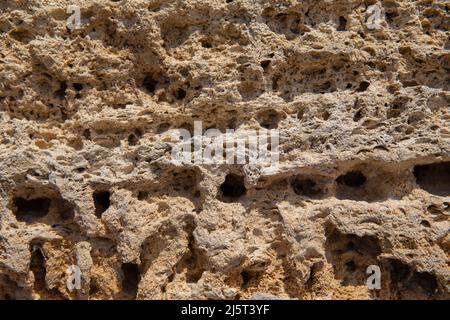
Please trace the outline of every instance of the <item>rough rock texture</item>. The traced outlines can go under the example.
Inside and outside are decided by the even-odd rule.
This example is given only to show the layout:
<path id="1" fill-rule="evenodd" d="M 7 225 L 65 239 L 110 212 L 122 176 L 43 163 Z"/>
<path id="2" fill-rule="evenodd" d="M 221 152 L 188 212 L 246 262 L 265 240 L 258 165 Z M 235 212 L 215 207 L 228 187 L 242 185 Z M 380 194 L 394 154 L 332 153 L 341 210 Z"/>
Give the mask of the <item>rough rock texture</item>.
<path id="1" fill-rule="evenodd" d="M 450 207 L 450 78 L 449 5 L 447 1 L 414 0 L 177 0 L 96 0 L 0 0 L 0 299 L 248 299 L 252 298 L 331 299 L 449 299 Z M 172 160 L 173 130 L 180 128 L 192 130 L 194 120 L 202 120 L 205 128 L 280 130 L 280 169 L 269 174 L 256 165 L 178 165 Z M 367 28 L 367 7 L 378 4 L 384 18 L 379 31 Z M 72 31 L 66 26 L 68 4 L 81 6 L 81 28 Z M 369 290 L 366 284 L 368 265 L 381 267 L 381 290 Z M 81 269 L 81 290 L 70 291 L 66 286 L 72 264 Z"/>

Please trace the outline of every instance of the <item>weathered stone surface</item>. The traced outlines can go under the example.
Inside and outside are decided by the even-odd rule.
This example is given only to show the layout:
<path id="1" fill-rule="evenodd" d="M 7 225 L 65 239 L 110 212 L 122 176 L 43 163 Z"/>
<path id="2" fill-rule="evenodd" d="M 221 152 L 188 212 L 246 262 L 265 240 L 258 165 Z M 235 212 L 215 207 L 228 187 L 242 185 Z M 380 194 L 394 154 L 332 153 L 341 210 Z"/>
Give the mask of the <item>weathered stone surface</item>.
<path id="1" fill-rule="evenodd" d="M 14 0 L 0 3 L 0 299 L 342 299 L 449 299 L 450 201 L 450 82 L 449 5 L 444 1 L 410 0 L 264 0 L 108 1 Z M 231 129 L 275 129 L 280 131 L 280 163 L 277 171 L 268 172 L 256 165 L 179 165 L 171 157 L 176 128 L 192 130 L 194 120 L 203 121 L 204 128 Z M 366 284 L 368 265 L 378 265 L 381 270 L 381 290 L 369 290 Z M 80 5 L 81 27 L 71 31 L 67 26 L 67 6 Z M 368 29 L 368 6 L 378 5 L 383 19 L 379 29 Z M 67 284 L 73 264 L 81 269 L 81 290 L 70 291 Z M 229 173 L 236 175 L 228 187 L 221 187 Z M 222 194 L 231 188 L 233 197 Z"/>

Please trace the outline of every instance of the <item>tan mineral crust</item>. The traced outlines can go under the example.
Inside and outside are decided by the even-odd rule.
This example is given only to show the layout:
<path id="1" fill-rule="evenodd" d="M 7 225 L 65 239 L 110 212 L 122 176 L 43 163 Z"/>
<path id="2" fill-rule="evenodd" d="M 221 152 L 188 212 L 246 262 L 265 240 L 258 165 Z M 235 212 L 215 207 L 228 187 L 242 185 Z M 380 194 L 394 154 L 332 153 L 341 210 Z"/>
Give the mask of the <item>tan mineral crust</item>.
<path id="1" fill-rule="evenodd" d="M 450 205 L 450 2 L 430 0 L 118 0 L 0 0 L 0 299 L 450 299 Z M 178 143 L 177 129 L 194 130 L 194 121 L 202 121 L 203 129 L 279 131 L 279 167 L 267 171 L 261 164 L 178 163 L 171 152 Z M 78 28 L 68 28 L 69 6 L 79 6 L 81 19 Z M 368 266 L 380 267 L 380 288 L 368 286 Z M 382 11 L 379 28 L 369 28 L 372 4 Z M 80 271 L 78 288 L 69 287 L 76 269 Z"/>

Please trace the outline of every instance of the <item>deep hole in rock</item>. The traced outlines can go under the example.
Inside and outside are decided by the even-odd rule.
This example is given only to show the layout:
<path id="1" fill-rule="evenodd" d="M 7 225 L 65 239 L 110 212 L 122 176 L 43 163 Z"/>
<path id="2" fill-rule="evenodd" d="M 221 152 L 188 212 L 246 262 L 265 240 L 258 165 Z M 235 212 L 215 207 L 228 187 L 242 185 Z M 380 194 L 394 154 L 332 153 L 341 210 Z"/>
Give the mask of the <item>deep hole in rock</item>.
<path id="1" fill-rule="evenodd" d="M 428 297 L 430 297 L 434 295 L 438 292 L 438 283 L 435 275 L 431 274 L 427 272 L 419 272 L 415 271 L 410 281 L 411 283 L 411 287 L 417 286 L 421 288 L 422 292 Z"/>
<path id="2" fill-rule="evenodd" d="M 355 114 L 353 118 L 353 121 L 358 122 L 360 119 L 361 121 L 362 115 L 362 109 L 359 109 Z"/>
<path id="3" fill-rule="evenodd" d="M 260 277 L 260 273 L 257 272 L 244 270 L 244 271 L 241 272 L 241 286 L 244 290 L 245 289 L 252 286 L 256 284 L 255 282 L 256 280 L 257 282 Z"/>
<path id="4" fill-rule="evenodd" d="M 351 187 L 356 188 L 362 186 L 366 181 L 367 180 L 365 176 L 359 171 L 352 171 L 340 176 L 336 179 L 337 184 L 342 184 Z"/>
<path id="5" fill-rule="evenodd" d="M 106 211 L 109 208 L 110 204 L 110 192 L 108 191 L 97 191 L 93 193 L 94 204 L 95 206 L 95 213 L 97 217 L 101 217 L 102 213 Z"/>
<path id="6" fill-rule="evenodd" d="M 189 250 L 183 257 L 177 267 L 177 273 L 183 272 L 184 268 L 186 271 L 186 283 L 197 283 L 201 278 L 204 272 L 204 265 L 205 258 L 203 254 L 195 245 L 195 239 L 191 232 L 189 236 L 189 241 L 188 246 Z"/>
<path id="7" fill-rule="evenodd" d="M 132 146 L 136 145 L 137 144 L 139 140 L 136 136 L 137 135 L 131 134 L 128 137 L 128 144 Z"/>
<path id="8" fill-rule="evenodd" d="M 446 196 L 450 195 L 450 162 L 445 162 L 441 163 L 437 163 L 422 165 L 416 165 L 413 170 L 413 173 L 416 179 L 417 184 L 423 189 L 430 193 L 438 195 Z"/>
<path id="9" fill-rule="evenodd" d="M 212 44 L 208 41 L 204 41 L 206 40 L 202 41 L 201 42 L 201 46 L 204 48 L 208 48 L 206 49 L 212 48 Z"/>
<path id="10" fill-rule="evenodd" d="M 45 258 L 40 248 L 35 248 L 33 251 L 31 256 L 30 269 L 33 273 L 34 277 L 34 289 L 41 292 L 46 289 L 46 279 L 45 281 L 46 273 Z"/>
<path id="11" fill-rule="evenodd" d="M 168 123 L 161 123 L 163 124 L 159 124 L 156 131 L 157 131 L 157 134 L 160 134 L 165 132 L 170 129 L 170 124 Z"/>
<path id="12" fill-rule="evenodd" d="M 52 199 L 52 206 L 57 209 L 58 215 L 58 220 L 65 222 L 72 221 L 74 216 L 74 207 L 71 203 L 64 199 L 60 198 L 58 199 Z"/>
<path id="13" fill-rule="evenodd" d="M 309 197 L 314 197 L 320 194 L 321 190 L 313 180 L 309 179 L 295 179 L 291 184 L 295 193 L 298 195 Z"/>
<path id="14" fill-rule="evenodd" d="M 346 246 L 346 249 L 349 250 L 353 250 L 355 247 L 355 245 L 353 241 L 349 241 Z"/>
<path id="15" fill-rule="evenodd" d="M 123 263 L 121 268 L 122 270 L 123 276 L 122 283 L 122 287 L 124 294 L 125 294 L 134 298 L 135 298 L 137 294 L 140 275 L 139 272 L 139 268 L 137 264 L 131 263 Z"/>
<path id="16" fill-rule="evenodd" d="M 389 289 L 387 293 L 387 298 L 394 299 L 426 299 L 436 297 L 440 294 L 438 282 L 436 276 L 428 272 L 421 272 L 414 270 L 414 268 L 399 260 L 395 259 L 387 259 L 382 262 L 384 266 L 388 271 L 390 280 L 388 284 Z"/>
<path id="17" fill-rule="evenodd" d="M 357 267 L 354 261 L 350 261 L 345 264 L 345 266 L 347 271 L 349 272 L 353 272 L 355 271 Z"/>
<path id="18" fill-rule="evenodd" d="M 143 85 L 148 92 L 152 94 L 155 92 L 158 82 L 151 76 L 149 75 L 145 77 L 143 81 Z"/>
<path id="19" fill-rule="evenodd" d="M 74 83 L 73 86 L 76 91 L 81 91 L 83 89 L 83 85 L 79 83 Z"/>
<path id="20" fill-rule="evenodd" d="M 244 182 L 244 178 L 245 177 L 234 174 L 228 174 L 225 179 L 225 181 L 221 184 L 220 189 L 222 193 L 223 196 L 227 198 L 236 199 L 242 196 L 246 193 L 246 190 Z"/>
<path id="21" fill-rule="evenodd" d="M 267 110 L 269 111 L 264 111 L 259 113 L 257 117 L 260 126 L 266 129 L 273 129 L 277 128 L 279 123 L 281 119 L 280 115 L 274 110 Z"/>
<path id="22" fill-rule="evenodd" d="M 431 226 L 430 222 L 426 220 L 422 220 L 420 223 L 423 227 L 430 228 Z"/>
<path id="23" fill-rule="evenodd" d="M 367 90 L 370 85 L 370 83 L 366 81 L 362 81 L 359 85 L 358 89 L 356 90 L 359 92 L 363 92 Z"/>
<path id="24" fill-rule="evenodd" d="M 55 94 L 58 98 L 62 100 L 66 97 L 67 84 L 66 82 L 62 82 L 60 83 L 60 87 L 55 93 Z"/>
<path id="25" fill-rule="evenodd" d="M 412 272 L 410 267 L 402 262 L 398 260 L 394 259 L 391 259 L 387 261 L 389 266 L 390 272 L 390 277 L 392 282 L 397 283 L 403 282 L 407 280 Z"/>
<path id="26" fill-rule="evenodd" d="M 381 253 L 381 249 L 378 238 L 371 236 L 360 236 L 353 234 L 347 234 L 340 231 L 333 226 L 326 228 L 326 240 L 325 245 L 327 261 L 333 265 L 333 267 L 336 279 L 340 279 L 343 285 L 358 285 L 365 284 L 367 279 L 366 268 L 370 265 L 378 263 L 378 257 Z"/>
<path id="27" fill-rule="evenodd" d="M 175 92 L 175 96 L 177 100 L 183 100 L 186 96 L 186 92 L 185 90 L 180 88 L 181 89 L 179 89 Z"/>
<path id="28" fill-rule="evenodd" d="M 100 288 L 97 279 L 93 278 L 92 278 L 90 282 L 89 293 L 90 296 L 92 296 L 100 292 Z"/>
<path id="29" fill-rule="evenodd" d="M 260 62 L 260 64 L 263 69 L 267 69 L 268 65 L 269 66 L 271 62 L 271 60 L 264 60 Z"/>
<path id="30" fill-rule="evenodd" d="M 83 135 L 85 139 L 90 140 L 91 138 L 91 134 L 90 129 L 86 129 L 83 131 Z"/>
<path id="31" fill-rule="evenodd" d="M 297 116 L 298 120 L 302 120 L 305 114 L 306 110 L 307 109 L 303 108 L 302 109 L 298 111 Z"/>
<path id="32" fill-rule="evenodd" d="M 347 23 L 347 19 L 341 16 L 340 18 L 339 16 L 339 25 L 337 29 L 337 31 L 345 31 L 346 29 Z"/>
<path id="33" fill-rule="evenodd" d="M 146 199 L 148 197 L 149 193 L 145 191 L 139 191 L 138 194 L 137 199 L 138 197 L 138 200 L 142 201 Z"/>
<path id="34" fill-rule="evenodd" d="M 47 198 L 40 198 L 32 199 L 28 200 L 23 198 L 15 198 L 13 201 L 16 208 L 16 217 L 18 221 L 28 222 L 32 222 L 47 215 L 49 211 L 51 200 Z"/>

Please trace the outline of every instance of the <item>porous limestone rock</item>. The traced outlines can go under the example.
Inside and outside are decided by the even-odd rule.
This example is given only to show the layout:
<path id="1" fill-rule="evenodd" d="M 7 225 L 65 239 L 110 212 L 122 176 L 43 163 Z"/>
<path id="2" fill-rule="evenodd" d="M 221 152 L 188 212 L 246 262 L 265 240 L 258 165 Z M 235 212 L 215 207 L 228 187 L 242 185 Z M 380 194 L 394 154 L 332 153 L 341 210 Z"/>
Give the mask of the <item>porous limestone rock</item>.
<path id="1" fill-rule="evenodd" d="M 59 0 L 0 0 L 0 299 L 241 299 L 274 297 L 280 299 L 449 299 L 450 207 L 450 80 L 449 3 L 435 0 Z M 193 132 L 194 120 L 202 121 L 204 129 L 279 130 L 279 166 L 270 172 L 255 164 L 179 164 L 172 157 L 177 128 Z M 380 289 L 369 289 L 367 269 L 371 264 L 380 268 Z M 66 284 L 73 276 L 71 266 L 79 266 L 82 288 L 71 290 Z M 72 29 L 67 23 L 74 11 L 67 10 L 71 5 L 80 7 L 80 26 Z M 375 11 L 367 10 L 374 5 L 381 14 L 377 29 L 368 24 Z"/>

